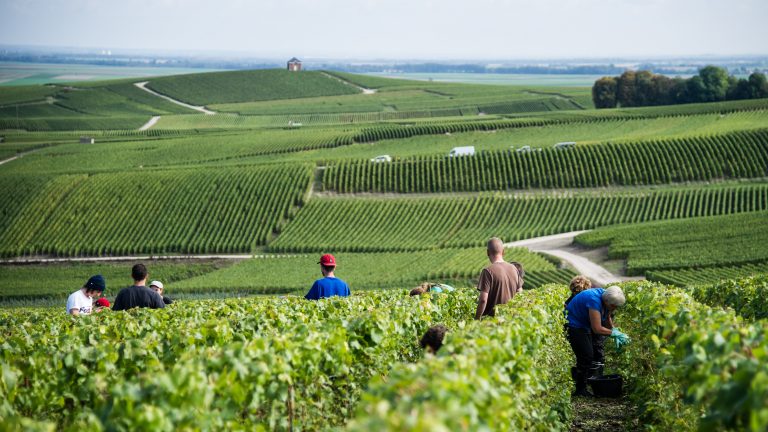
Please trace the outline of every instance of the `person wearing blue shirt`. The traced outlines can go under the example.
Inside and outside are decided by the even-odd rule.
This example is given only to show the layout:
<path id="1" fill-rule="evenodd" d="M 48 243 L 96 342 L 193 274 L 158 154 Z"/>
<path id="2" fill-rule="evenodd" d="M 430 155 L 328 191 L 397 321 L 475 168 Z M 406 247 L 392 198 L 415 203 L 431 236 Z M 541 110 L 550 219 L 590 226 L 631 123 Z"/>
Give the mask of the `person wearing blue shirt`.
<path id="1" fill-rule="evenodd" d="M 335 277 L 334 273 L 336 265 L 336 260 L 334 256 L 330 254 L 326 254 L 321 257 L 319 263 L 321 268 L 321 272 L 324 277 L 315 281 L 304 299 L 313 300 L 318 300 L 324 298 L 336 296 L 346 297 L 350 295 L 350 290 L 346 282 Z"/>
<path id="2" fill-rule="evenodd" d="M 576 357 L 577 365 L 571 369 L 572 377 L 575 383 L 575 396 L 592 396 L 587 389 L 587 379 L 593 366 L 594 354 L 596 350 L 595 344 L 599 343 L 598 336 L 602 335 L 615 337 L 626 336 L 617 329 L 611 329 L 604 326 L 602 322 L 611 322 L 608 318 L 611 312 L 625 304 L 625 296 L 621 289 L 615 285 L 606 289 L 598 288 L 584 290 L 573 297 L 566 307 L 568 326 L 568 340 Z"/>

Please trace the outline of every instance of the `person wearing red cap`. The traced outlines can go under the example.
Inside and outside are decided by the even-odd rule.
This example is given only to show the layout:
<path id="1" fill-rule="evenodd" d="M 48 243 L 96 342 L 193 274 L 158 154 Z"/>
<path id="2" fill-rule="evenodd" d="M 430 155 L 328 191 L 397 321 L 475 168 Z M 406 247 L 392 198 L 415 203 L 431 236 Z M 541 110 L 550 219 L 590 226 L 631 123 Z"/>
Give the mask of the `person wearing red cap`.
<path id="1" fill-rule="evenodd" d="M 335 277 L 334 273 L 336 265 L 336 260 L 334 256 L 330 254 L 326 254 L 321 257 L 319 263 L 321 268 L 321 272 L 324 277 L 315 281 L 305 298 L 309 300 L 317 300 L 328 297 L 339 296 L 345 297 L 350 295 L 350 290 L 346 282 Z"/>

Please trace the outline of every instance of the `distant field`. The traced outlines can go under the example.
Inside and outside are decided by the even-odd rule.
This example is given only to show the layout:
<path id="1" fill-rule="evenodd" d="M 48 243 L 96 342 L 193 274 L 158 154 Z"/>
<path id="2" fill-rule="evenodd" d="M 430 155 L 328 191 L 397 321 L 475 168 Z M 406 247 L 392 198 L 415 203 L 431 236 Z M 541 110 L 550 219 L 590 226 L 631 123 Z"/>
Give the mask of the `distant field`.
<path id="1" fill-rule="evenodd" d="M 590 87 L 603 75 L 584 75 L 536 74 L 502 74 L 456 73 L 369 73 L 370 76 L 412 80 L 463 83 L 509 85 L 542 86 L 571 87 Z"/>
<path id="2" fill-rule="evenodd" d="M 172 75 L 215 71 L 215 69 L 202 69 L 159 67 L 100 66 L 95 65 L 61 64 L 20 63 L 10 62 L 0 62 L 0 86 L 14 86 L 53 83 L 71 83 L 128 78 Z"/>

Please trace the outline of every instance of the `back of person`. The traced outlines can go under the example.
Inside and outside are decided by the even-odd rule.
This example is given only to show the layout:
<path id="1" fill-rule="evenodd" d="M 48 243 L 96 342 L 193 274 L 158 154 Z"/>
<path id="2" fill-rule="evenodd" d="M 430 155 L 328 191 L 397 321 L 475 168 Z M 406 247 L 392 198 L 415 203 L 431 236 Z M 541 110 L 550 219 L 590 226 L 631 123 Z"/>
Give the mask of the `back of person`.
<path id="1" fill-rule="evenodd" d="M 116 298 L 112 309 L 116 311 L 125 310 L 137 307 L 158 308 L 164 308 L 165 305 L 161 297 L 156 293 L 145 286 L 134 286 L 122 289 L 118 294 Z"/>
<path id="2" fill-rule="evenodd" d="M 132 276 L 134 281 L 134 285 L 130 287 L 122 289 L 118 294 L 116 298 L 112 309 L 115 311 L 125 310 L 137 307 L 144 307 L 156 309 L 166 307 L 159 294 L 144 285 L 148 276 L 147 271 L 143 264 L 136 264 L 132 269 Z"/>
<path id="3" fill-rule="evenodd" d="M 602 295 L 605 290 L 601 288 L 591 288 L 583 291 L 574 296 L 568 304 L 566 308 L 567 313 L 568 325 L 573 328 L 591 329 L 591 325 L 589 317 L 589 309 L 597 310 L 603 317 Z"/>
<path id="4" fill-rule="evenodd" d="M 520 287 L 520 280 L 517 268 L 512 264 L 501 261 L 492 263 L 482 271 L 478 285 L 479 291 L 488 293 L 488 301 L 483 315 L 488 316 L 495 316 L 495 306 L 501 304 L 505 304 L 513 297 Z"/>
<path id="5" fill-rule="evenodd" d="M 346 297 L 350 295 L 350 290 L 347 284 L 342 280 L 335 277 L 325 277 L 315 281 L 312 288 L 306 298 L 309 299 L 318 299 L 336 296 Z"/>

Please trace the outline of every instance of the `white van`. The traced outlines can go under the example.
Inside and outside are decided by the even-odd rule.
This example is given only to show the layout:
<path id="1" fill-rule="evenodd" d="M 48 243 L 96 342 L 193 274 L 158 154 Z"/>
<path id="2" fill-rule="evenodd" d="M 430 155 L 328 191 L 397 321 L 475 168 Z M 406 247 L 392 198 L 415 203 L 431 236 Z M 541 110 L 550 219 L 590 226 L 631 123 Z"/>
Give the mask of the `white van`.
<path id="1" fill-rule="evenodd" d="M 474 146 L 466 146 L 462 147 L 456 147 L 452 149 L 449 153 L 449 157 L 468 156 L 472 156 L 475 154 L 475 150 Z"/>
<path id="2" fill-rule="evenodd" d="M 532 148 L 530 146 L 526 145 L 518 149 L 516 149 L 516 152 L 520 153 L 531 152 L 532 150 Z"/>
<path id="3" fill-rule="evenodd" d="M 565 149 L 573 147 L 576 145 L 576 142 L 561 142 L 554 145 L 555 150 L 556 149 Z"/>
<path id="4" fill-rule="evenodd" d="M 384 162 L 391 162 L 392 160 L 391 156 L 389 155 L 380 155 L 370 159 L 370 161 L 375 163 Z"/>

